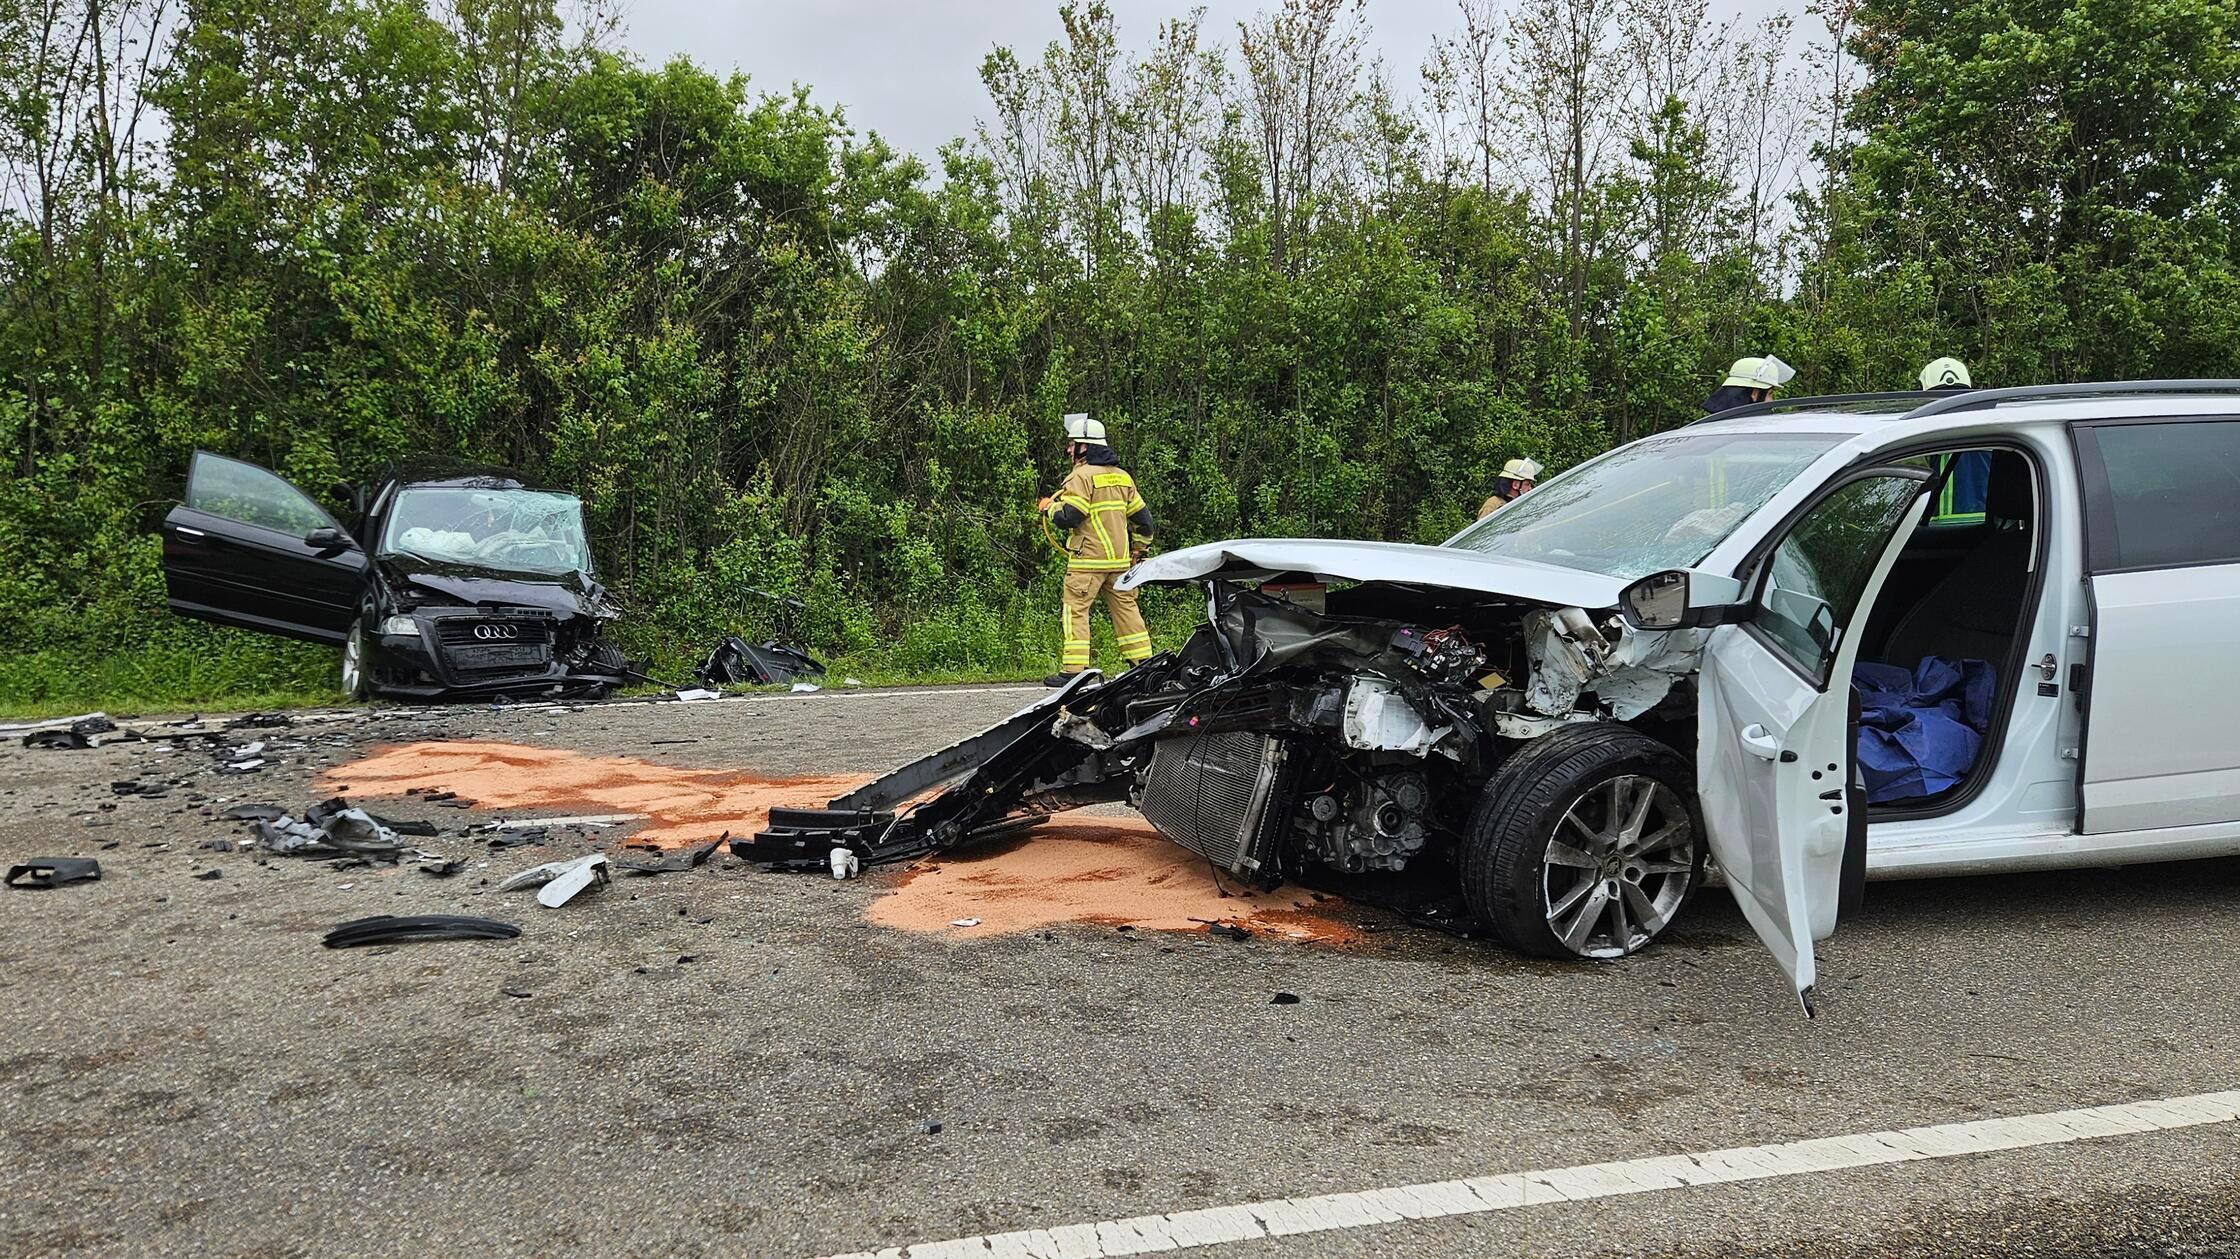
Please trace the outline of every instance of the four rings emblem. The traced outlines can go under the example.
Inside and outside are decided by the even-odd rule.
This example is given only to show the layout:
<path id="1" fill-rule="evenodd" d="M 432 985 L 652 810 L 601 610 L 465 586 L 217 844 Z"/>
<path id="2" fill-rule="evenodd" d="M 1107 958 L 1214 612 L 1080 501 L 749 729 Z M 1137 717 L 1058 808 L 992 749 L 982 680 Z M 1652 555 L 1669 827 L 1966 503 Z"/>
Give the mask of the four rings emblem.
<path id="1" fill-rule="evenodd" d="M 517 625 L 502 623 L 484 623 L 474 627 L 473 633 L 476 638 L 482 640 L 496 640 L 517 639 L 521 632 Z"/>

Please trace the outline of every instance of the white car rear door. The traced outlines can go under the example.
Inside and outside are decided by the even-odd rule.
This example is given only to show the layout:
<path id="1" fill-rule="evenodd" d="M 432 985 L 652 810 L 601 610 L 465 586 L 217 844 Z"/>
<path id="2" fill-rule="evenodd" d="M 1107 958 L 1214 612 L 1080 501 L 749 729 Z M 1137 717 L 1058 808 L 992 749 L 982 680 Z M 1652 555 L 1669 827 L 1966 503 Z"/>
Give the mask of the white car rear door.
<path id="1" fill-rule="evenodd" d="M 2093 608 L 2083 761 L 2081 831 L 2088 835 L 2240 822 L 2240 738 L 2233 735 L 2233 713 L 2240 708 L 2240 673 L 2229 661 L 2240 618 L 2240 417 L 2204 416 L 2100 421 L 2074 426 L 2086 521 L 2087 563 Z"/>
<path id="2" fill-rule="evenodd" d="M 1845 474 L 1776 533 L 1755 568 L 1747 620 L 1717 627 L 1710 636 L 1700 676 L 1698 790 L 1712 852 L 1745 917 L 1789 977 L 1808 1015 L 1816 976 L 1813 942 L 1834 930 L 1846 829 L 1845 767 L 1849 762 L 1849 679 L 1857 653 L 1857 634 L 1889 569 L 1925 509 L 1929 473 L 1910 467 L 1877 467 Z"/>

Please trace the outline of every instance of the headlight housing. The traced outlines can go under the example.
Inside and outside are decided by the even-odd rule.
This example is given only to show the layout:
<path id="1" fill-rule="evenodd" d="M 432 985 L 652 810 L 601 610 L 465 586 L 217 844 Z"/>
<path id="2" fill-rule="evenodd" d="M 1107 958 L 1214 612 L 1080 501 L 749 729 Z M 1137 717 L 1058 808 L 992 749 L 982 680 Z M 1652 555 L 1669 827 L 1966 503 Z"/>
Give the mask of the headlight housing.
<path id="1" fill-rule="evenodd" d="M 420 630 L 416 620 L 408 615 L 394 615 L 384 619 L 380 626 L 380 632 L 385 635 L 406 636 L 419 636 Z"/>

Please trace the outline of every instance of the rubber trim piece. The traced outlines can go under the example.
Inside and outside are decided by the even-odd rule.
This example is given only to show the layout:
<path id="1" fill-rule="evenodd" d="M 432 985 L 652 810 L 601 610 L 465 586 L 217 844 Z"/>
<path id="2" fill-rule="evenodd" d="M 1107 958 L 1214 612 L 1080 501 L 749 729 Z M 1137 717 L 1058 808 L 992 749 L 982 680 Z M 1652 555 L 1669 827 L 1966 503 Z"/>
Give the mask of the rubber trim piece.
<path id="1" fill-rule="evenodd" d="M 510 924 L 487 918 L 446 915 L 393 916 L 383 915 L 350 921 L 335 927 L 322 939 L 325 947 L 335 949 L 387 944 L 445 940 L 510 939 L 520 936 L 520 929 Z"/>

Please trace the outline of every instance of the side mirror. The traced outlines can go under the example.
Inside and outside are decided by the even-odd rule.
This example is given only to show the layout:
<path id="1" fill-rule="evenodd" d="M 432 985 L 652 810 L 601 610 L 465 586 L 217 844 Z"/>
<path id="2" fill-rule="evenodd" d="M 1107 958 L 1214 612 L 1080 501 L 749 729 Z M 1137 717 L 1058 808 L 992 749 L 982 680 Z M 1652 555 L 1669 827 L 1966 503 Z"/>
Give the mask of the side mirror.
<path id="1" fill-rule="evenodd" d="M 302 538 L 305 544 L 314 548 L 325 557 L 355 548 L 355 541 L 339 528 L 328 526 L 311 530 Z"/>
<path id="2" fill-rule="evenodd" d="M 1628 586 L 1621 596 L 1619 613 L 1632 629 L 1660 631 L 1702 627 L 1746 620 L 1749 606 L 1738 602 L 1743 588 L 1737 580 L 1689 570 L 1670 570 L 1645 577 Z"/>

